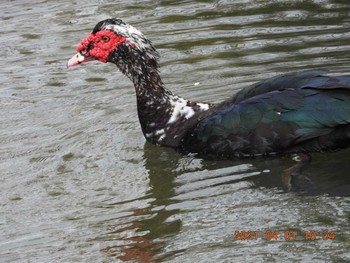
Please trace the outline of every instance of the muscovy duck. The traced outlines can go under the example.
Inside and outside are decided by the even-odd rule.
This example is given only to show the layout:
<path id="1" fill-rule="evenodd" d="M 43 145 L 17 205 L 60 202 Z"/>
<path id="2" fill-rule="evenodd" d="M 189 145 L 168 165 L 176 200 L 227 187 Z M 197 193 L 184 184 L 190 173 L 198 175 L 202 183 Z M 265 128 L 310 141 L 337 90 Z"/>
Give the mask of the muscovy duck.
<path id="1" fill-rule="evenodd" d="M 84 62 L 95 60 L 114 63 L 134 84 L 136 92 L 138 116 L 144 136 L 148 142 L 177 149 L 186 153 L 194 153 L 204 157 L 223 159 L 268 155 L 280 153 L 305 153 L 319 151 L 333 150 L 350 146 L 350 75 L 328 76 L 321 70 L 311 70 L 280 75 L 242 89 L 230 98 L 218 104 L 198 103 L 184 99 L 165 89 L 159 73 L 158 54 L 151 42 L 138 30 L 121 20 L 112 18 L 99 22 L 92 31 L 76 48 L 78 52 L 68 62 L 68 66 L 78 65 Z"/>

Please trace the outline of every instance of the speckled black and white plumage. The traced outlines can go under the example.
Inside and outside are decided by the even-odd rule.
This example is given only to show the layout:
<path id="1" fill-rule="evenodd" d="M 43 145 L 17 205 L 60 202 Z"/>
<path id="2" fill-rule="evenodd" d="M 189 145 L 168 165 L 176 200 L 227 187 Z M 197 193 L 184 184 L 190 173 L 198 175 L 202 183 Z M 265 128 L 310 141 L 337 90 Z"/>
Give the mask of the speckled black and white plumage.
<path id="1" fill-rule="evenodd" d="M 227 100 L 219 104 L 198 103 L 189 101 L 177 96 L 166 90 L 159 74 L 158 54 L 150 41 L 138 30 L 119 19 L 108 19 L 98 23 L 89 37 L 83 40 L 78 49 L 79 53 L 69 61 L 68 65 L 77 65 L 85 61 L 96 59 L 101 61 L 114 63 L 133 83 L 136 91 L 138 114 L 143 133 L 147 141 L 163 146 L 175 148 L 184 152 L 190 152 L 205 156 L 217 158 L 230 158 L 266 155 L 280 153 L 290 153 L 331 150 L 350 146 L 350 75 L 344 76 L 326 76 L 324 71 L 314 70 L 292 73 L 275 77 L 258 83 L 242 90 Z M 90 54 L 101 54 L 104 50 L 108 50 L 107 59 Z M 95 48 L 99 48 L 98 52 L 93 53 Z M 116 43 L 114 48 L 109 42 Z M 111 38 L 110 31 L 115 34 Z"/>
<path id="2" fill-rule="evenodd" d="M 176 148 L 180 146 L 183 139 L 189 129 L 193 128 L 196 123 L 207 115 L 205 112 L 210 108 L 210 104 L 191 102 L 175 95 L 165 89 L 159 74 L 159 67 L 158 63 L 159 55 L 148 39 L 139 31 L 133 27 L 124 23 L 120 20 L 108 20 L 99 23 L 93 31 L 98 31 L 108 29 L 126 38 L 128 41 L 118 46 L 108 57 L 107 61 L 116 64 L 120 71 L 130 78 L 134 85 L 136 91 L 137 99 L 138 114 L 143 133 L 148 142 Z"/>

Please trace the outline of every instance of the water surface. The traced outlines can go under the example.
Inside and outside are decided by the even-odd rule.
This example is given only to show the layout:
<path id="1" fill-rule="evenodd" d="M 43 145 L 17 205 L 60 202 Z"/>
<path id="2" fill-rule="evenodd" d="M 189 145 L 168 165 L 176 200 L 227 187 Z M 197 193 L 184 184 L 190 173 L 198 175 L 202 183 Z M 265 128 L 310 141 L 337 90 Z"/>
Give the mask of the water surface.
<path id="1" fill-rule="evenodd" d="M 0 2 L 1 14 L 1 60 L 0 169 L 0 262 L 9 262 L 285 262 L 350 262 L 350 175 L 349 150 L 312 155 L 312 163 L 302 172 L 305 176 L 292 192 L 285 191 L 281 179 L 282 171 L 295 163 L 288 157 L 281 158 L 231 161 L 209 161 L 182 155 L 170 149 L 162 148 L 145 143 L 137 118 L 135 97 L 132 85 L 113 65 L 94 62 L 72 69 L 66 69 L 66 61 L 74 54 L 75 45 L 88 34 L 97 22 L 108 17 L 119 17 L 138 28 L 150 38 L 161 55 L 161 72 L 166 86 L 176 94 L 195 101 L 218 102 L 253 82 L 282 73 L 313 68 L 329 69 L 334 74 L 349 74 L 349 18 L 350 2 L 342 0 L 288 1 L 189 1 L 160 0 L 156 1 L 5 1 Z M 258 240 L 234 240 L 235 231 L 249 231 L 258 232 Z M 296 233 L 296 239 L 286 240 L 284 233 Z M 314 236 L 316 240 L 306 240 L 305 232 Z"/>

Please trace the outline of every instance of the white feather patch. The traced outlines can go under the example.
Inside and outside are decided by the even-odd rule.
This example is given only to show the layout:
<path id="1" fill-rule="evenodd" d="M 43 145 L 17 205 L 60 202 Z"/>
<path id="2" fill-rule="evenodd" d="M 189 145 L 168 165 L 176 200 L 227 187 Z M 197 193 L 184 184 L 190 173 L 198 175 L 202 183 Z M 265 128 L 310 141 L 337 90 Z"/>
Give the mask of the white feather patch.
<path id="1" fill-rule="evenodd" d="M 170 102 L 173 108 L 173 110 L 170 118 L 168 122 L 168 124 L 174 123 L 175 122 L 180 118 L 183 116 L 187 119 L 191 118 L 195 113 L 195 112 L 192 107 L 191 107 L 187 105 L 188 101 L 182 98 L 175 98 L 175 100 L 171 100 Z"/>
<path id="2" fill-rule="evenodd" d="M 109 25 L 105 28 L 115 32 L 119 35 L 123 36 L 131 43 L 136 45 L 140 50 L 151 47 L 150 46 L 150 44 L 144 40 L 146 39 L 142 32 L 137 29 L 134 27 L 128 24 L 124 24 L 122 25 Z"/>
<path id="3" fill-rule="evenodd" d="M 205 111 L 209 109 L 209 104 L 201 103 L 197 103 L 198 107 L 199 105 L 201 109 L 201 111 Z"/>

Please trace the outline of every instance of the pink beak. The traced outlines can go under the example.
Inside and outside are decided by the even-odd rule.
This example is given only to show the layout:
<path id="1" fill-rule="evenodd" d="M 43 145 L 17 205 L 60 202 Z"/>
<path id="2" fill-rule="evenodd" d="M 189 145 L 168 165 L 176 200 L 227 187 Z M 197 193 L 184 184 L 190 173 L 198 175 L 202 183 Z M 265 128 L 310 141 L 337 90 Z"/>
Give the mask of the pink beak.
<path id="1" fill-rule="evenodd" d="M 96 60 L 96 58 L 91 56 L 84 56 L 79 52 L 76 54 L 68 61 L 67 66 L 68 67 L 76 66 L 82 63 L 94 60 Z"/>

